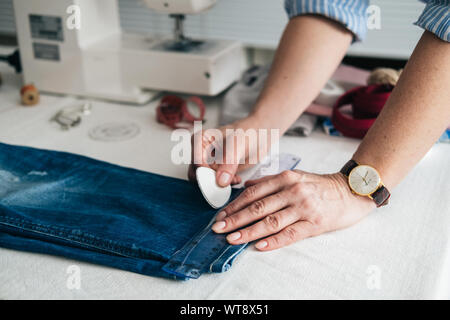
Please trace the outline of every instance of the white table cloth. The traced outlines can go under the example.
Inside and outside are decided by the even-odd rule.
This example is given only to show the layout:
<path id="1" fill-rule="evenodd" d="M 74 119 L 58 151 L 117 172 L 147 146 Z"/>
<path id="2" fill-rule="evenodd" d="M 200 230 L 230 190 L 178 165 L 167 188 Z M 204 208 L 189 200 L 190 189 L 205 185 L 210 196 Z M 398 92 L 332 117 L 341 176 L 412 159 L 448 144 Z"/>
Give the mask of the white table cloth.
<path id="1" fill-rule="evenodd" d="M 249 248 L 236 261 L 230 271 L 222 274 L 203 275 L 200 279 L 180 282 L 156 278 L 53 256 L 16 251 L 0 248 L 0 299 L 201 299 L 399 299 L 450 298 L 450 145 L 439 144 L 435 146 L 394 191 L 390 205 L 372 212 L 366 219 L 353 227 L 302 241 L 283 249 L 264 253 Z M 4 83 L 0 90 L 0 142 L 66 151 L 142 170 L 185 179 L 187 167 L 174 165 L 170 160 L 170 151 L 175 142 L 170 141 L 171 130 L 155 122 L 155 102 L 143 107 L 126 106 L 93 100 L 93 111 L 78 128 L 64 132 L 48 121 L 58 110 L 73 103 L 74 98 L 42 95 L 40 105 L 33 107 L 21 107 L 19 101 L 20 78 L 4 65 L 0 65 Z M 282 137 L 279 151 L 294 153 L 302 158 L 299 169 L 320 173 L 336 172 L 351 156 L 360 141 L 351 139 L 326 136 L 318 130 L 310 138 Z M 88 131 L 99 124 L 120 121 L 135 122 L 142 131 L 133 139 L 121 142 L 102 142 L 89 139 Z M 214 127 L 218 120 L 219 100 L 207 99 L 206 127 Z M 81 289 L 71 289 L 67 284 L 69 266 L 77 265 L 81 273 Z"/>

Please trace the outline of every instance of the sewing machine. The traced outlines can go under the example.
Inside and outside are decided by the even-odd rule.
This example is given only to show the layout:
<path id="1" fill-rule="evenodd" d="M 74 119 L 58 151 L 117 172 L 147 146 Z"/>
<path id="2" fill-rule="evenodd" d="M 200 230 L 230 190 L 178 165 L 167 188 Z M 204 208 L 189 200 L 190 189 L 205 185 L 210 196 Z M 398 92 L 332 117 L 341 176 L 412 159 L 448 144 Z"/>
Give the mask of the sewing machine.
<path id="1" fill-rule="evenodd" d="M 32 83 L 43 92 L 91 97 L 124 102 L 142 104 L 152 99 L 158 91 L 167 91 L 212 96 L 217 95 L 238 79 L 245 66 L 244 54 L 240 42 L 229 40 L 203 40 L 191 39 L 184 34 L 183 22 L 186 14 L 195 14 L 200 13 L 212 7 L 217 0 L 144 0 L 143 3 L 151 9 L 172 16 L 175 25 L 173 37 L 160 38 L 134 34 L 123 33 L 120 26 L 117 0 L 14 0 L 14 6 L 18 37 L 25 83 Z"/>

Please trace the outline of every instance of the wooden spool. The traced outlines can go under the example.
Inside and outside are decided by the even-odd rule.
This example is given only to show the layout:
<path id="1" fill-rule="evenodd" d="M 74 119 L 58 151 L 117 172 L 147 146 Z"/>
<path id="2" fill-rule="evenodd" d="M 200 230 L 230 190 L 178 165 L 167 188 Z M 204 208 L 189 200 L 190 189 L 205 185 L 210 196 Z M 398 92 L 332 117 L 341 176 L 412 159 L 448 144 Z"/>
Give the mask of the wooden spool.
<path id="1" fill-rule="evenodd" d="M 20 90 L 22 104 L 26 106 L 32 106 L 38 104 L 40 99 L 40 95 L 38 90 L 37 89 L 34 85 L 30 84 L 31 85 L 26 85 L 22 87 L 21 92 Z"/>

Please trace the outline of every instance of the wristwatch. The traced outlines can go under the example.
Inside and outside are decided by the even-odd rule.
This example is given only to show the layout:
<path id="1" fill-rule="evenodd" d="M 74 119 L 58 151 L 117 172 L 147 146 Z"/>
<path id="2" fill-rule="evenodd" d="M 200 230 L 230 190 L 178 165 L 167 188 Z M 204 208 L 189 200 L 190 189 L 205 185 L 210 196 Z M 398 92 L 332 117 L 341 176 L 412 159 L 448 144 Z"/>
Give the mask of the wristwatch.
<path id="1" fill-rule="evenodd" d="M 376 169 L 368 165 L 359 165 L 355 160 L 349 160 L 340 171 L 344 175 L 348 178 L 348 183 L 352 192 L 361 196 L 366 196 L 373 200 L 376 204 L 378 208 L 387 204 L 390 197 L 390 193 L 387 188 L 383 184 L 380 175 Z"/>

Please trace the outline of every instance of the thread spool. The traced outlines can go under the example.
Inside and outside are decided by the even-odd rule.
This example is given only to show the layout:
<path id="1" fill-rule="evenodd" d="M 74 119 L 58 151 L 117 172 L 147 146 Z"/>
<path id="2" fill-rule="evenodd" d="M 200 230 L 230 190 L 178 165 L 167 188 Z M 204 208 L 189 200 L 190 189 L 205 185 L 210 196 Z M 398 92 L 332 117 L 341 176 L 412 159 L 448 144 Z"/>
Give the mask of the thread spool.
<path id="1" fill-rule="evenodd" d="M 32 106 L 38 104 L 40 99 L 40 95 L 39 92 L 35 86 L 31 84 L 22 87 L 21 92 L 20 90 L 21 100 L 22 104 L 26 106 Z"/>

